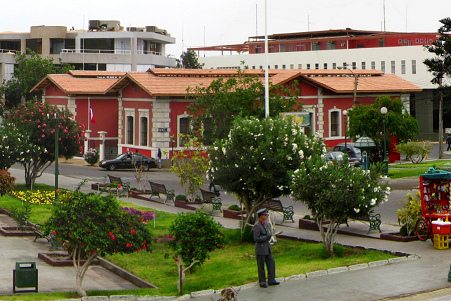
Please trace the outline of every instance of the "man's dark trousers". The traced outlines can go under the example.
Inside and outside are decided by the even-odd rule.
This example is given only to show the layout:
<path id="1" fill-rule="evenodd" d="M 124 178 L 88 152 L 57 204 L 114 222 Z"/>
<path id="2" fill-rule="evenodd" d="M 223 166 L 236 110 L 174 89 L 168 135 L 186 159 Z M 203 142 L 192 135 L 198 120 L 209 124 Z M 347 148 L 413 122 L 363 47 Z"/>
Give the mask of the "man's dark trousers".
<path id="1" fill-rule="evenodd" d="M 275 262 L 272 253 L 271 247 L 269 243 L 271 236 L 266 229 L 264 225 L 258 223 L 254 226 L 253 233 L 255 244 L 255 250 L 256 254 L 258 271 L 259 283 L 264 285 L 266 282 L 265 263 L 268 273 L 268 282 L 271 283 L 275 282 Z"/>

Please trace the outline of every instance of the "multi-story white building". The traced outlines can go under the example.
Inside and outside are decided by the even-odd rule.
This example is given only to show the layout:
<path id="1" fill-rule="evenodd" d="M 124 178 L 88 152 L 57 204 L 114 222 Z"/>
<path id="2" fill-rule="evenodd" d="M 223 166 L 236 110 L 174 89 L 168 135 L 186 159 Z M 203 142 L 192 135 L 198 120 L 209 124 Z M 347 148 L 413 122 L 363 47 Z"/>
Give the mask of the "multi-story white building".
<path id="1" fill-rule="evenodd" d="M 173 67 L 177 64 L 175 59 L 167 56 L 165 50 L 166 44 L 175 44 L 175 39 L 166 31 L 155 26 L 137 27 L 128 27 L 124 30 L 119 21 L 90 20 L 88 30 L 82 30 L 68 29 L 64 26 L 32 26 L 29 32 L 20 33 L 16 32 L 0 32 L 0 82 L 10 79 L 14 71 L 15 53 L 26 53 L 27 49 L 31 50 L 43 56 L 53 59 L 55 63 L 61 62 L 73 65 L 76 69 L 85 70 L 127 71 L 144 71 L 150 68 L 159 67 Z"/>
<path id="2" fill-rule="evenodd" d="M 419 86 L 424 91 L 410 94 L 410 113 L 416 117 L 420 126 L 420 137 L 435 139 L 438 128 L 438 106 L 435 95 L 436 86 L 431 83 L 432 75 L 423 63 L 425 59 L 430 57 L 430 53 L 425 49 L 424 45 L 431 44 L 436 37 L 437 33 L 405 33 L 370 31 L 362 31 L 349 29 L 312 32 L 281 34 L 271 35 L 269 45 L 269 69 L 334 69 L 346 67 L 350 69 L 374 69 L 389 73 L 395 74 Z M 213 69 L 245 68 L 252 69 L 262 69 L 265 61 L 262 37 L 251 37 L 247 42 L 237 45 L 226 45 L 192 48 L 196 51 L 214 51 L 216 55 L 199 56 L 199 61 L 204 64 L 204 68 Z M 445 119 L 445 127 L 451 128 L 451 120 Z"/>

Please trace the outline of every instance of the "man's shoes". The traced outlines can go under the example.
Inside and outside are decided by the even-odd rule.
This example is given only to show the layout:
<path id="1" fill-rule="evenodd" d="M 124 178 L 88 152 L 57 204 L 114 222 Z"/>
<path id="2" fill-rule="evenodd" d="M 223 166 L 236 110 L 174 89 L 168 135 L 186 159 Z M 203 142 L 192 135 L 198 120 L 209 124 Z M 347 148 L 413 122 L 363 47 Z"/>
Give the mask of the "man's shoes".
<path id="1" fill-rule="evenodd" d="M 275 280 L 267 283 L 269 284 L 267 285 L 272 286 L 278 285 L 281 283 L 279 282 L 278 282 Z"/>
<path id="2" fill-rule="evenodd" d="M 261 288 L 266 288 L 269 286 L 265 283 L 261 283 L 259 284 Z"/>

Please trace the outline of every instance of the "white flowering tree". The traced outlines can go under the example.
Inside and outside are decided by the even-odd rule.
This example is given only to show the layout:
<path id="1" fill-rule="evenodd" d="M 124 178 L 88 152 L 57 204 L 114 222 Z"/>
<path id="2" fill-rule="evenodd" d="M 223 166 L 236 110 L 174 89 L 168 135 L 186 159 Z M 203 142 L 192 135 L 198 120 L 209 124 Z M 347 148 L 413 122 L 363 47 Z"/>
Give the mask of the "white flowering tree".
<path id="1" fill-rule="evenodd" d="M 227 138 L 215 142 L 213 146 L 209 151 L 210 165 L 209 174 L 213 179 L 214 183 L 222 186 L 226 191 L 233 192 L 238 198 L 247 213 L 246 223 L 253 221 L 255 212 L 265 200 L 290 194 L 291 174 L 300 167 L 301 162 L 311 159 L 316 156 L 321 156 L 323 145 L 318 139 L 308 137 L 302 133 L 301 128 L 289 119 L 262 119 L 253 118 L 249 119 L 236 119 Z"/>
<path id="2" fill-rule="evenodd" d="M 336 234 L 340 224 L 346 223 L 349 218 L 357 218 L 361 216 L 366 216 L 374 207 L 387 200 L 390 189 L 385 184 L 381 184 L 379 175 L 350 165 L 346 160 L 341 163 L 326 162 L 322 157 L 302 161 L 300 168 L 294 172 L 292 182 L 292 193 L 295 199 L 304 202 L 310 210 L 318 223 L 325 248 L 330 255 L 334 255 L 334 245 Z"/>
<path id="3" fill-rule="evenodd" d="M 4 123 L 0 128 L 0 169 L 9 169 L 12 165 L 16 163 L 18 159 L 22 154 L 28 150 L 28 146 L 26 143 L 26 136 L 21 133 L 13 124 L 9 123 Z"/>

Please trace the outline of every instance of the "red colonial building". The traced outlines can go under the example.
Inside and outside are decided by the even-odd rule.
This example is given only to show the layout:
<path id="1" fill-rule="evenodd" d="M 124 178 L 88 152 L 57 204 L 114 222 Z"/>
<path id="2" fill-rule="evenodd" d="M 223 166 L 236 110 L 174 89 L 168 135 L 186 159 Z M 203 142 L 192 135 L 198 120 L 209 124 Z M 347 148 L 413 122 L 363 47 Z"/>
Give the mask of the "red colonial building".
<path id="1" fill-rule="evenodd" d="M 74 71 L 61 75 L 49 75 L 36 85 L 32 90 L 42 92 L 44 101 L 70 110 L 77 121 L 85 126 L 86 132 L 85 148 L 101 146 L 107 158 L 129 150 L 136 151 L 151 156 L 155 156 L 159 147 L 166 158 L 170 156 L 172 149 L 176 150 L 183 146 L 179 134 L 188 134 L 190 126 L 189 106 L 192 100 L 187 93 L 187 89 L 199 86 L 208 86 L 214 79 L 237 76 L 236 70 L 151 69 L 146 72 L 136 72 Z M 410 93 L 417 92 L 421 89 L 395 75 L 373 70 L 270 70 L 270 81 L 275 85 L 292 85 L 295 81 L 299 86 L 297 98 L 302 105 L 302 110 L 310 117 L 308 127 L 323 139 L 328 146 L 333 146 L 344 141 L 345 120 L 342 111 L 352 109 L 355 83 L 357 77 L 357 105 L 372 104 L 377 97 L 384 95 L 401 98 L 408 112 Z M 264 73 L 259 70 L 246 70 L 241 73 L 245 76 L 257 76 L 263 79 Z"/>

